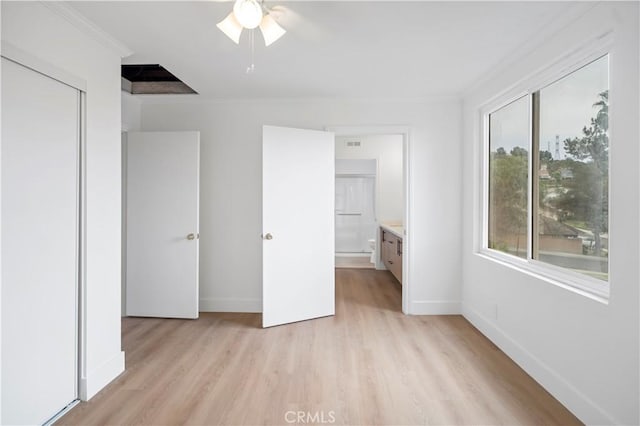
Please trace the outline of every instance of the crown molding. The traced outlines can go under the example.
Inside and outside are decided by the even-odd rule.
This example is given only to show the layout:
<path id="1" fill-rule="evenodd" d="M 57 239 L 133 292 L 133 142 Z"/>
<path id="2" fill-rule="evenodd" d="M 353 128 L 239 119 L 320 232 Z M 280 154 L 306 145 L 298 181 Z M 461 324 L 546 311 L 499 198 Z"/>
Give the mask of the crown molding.
<path id="1" fill-rule="evenodd" d="M 567 6 L 563 13 L 556 15 L 552 20 L 545 23 L 539 28 L 537 34 L 508 54 L 499 62 L 499 64 L 483 75 L 466 88 L 461 91 L 461 95 L 463 99 L 467 98 L 488 82 L 494 79 L 505 71 L 525 58 L 538 48 L 546 43 L 549 43 L 553 36 L 577 20 L 599 4 L 599 1 L 589 1 L 585 2 L 575 2 L 567 3 Z"/>
<path id="2" fill-rule="evenodd" d="M 40 1 L 40 3 L 48 8 L 58 15 L 65 19 L 81 31 L 104 46 L 112 50 L 122 58 L 132 55 L 134 51 L 102 29 L 64 1 Z"/>
<path id="3" fill-rule="evenodd" d="M 424 104 L 450 102 L 462 102 L 462 96 L 458 94 L 437 94 L 429 96 L 415 97 L 317 97 L 310 96 L 304 97 L 260 97 L 238 98 L 224 98 L 214 97 L 198 94 L 149 95 L 143 94 L 133 95 L 138 97 L 144 105 L 182 104 L 186 103 L 193 104 L 268 104 L 276 103 L 283 104 L 315 103 L 322 104 L 330 104 L 339 102 L 356 104 L 361 103 L 381 103 Z"/>

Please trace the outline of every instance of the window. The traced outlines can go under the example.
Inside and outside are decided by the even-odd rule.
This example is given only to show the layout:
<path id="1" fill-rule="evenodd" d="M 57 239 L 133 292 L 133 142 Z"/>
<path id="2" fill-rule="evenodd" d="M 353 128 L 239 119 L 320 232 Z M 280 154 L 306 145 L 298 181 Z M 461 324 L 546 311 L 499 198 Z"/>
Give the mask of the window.
<path id="1" fill-rule="evenodd" d="M 604 281 L 608 281 L 608 157 L 609 145 L 608 122 L 608 56 L 604 56 L 538 90 L 488 114 L 488 234 L 486 238 L 487 248 L 522 258 L 535 265 L 554 265 L 548 270 L 564 270 Z"/>
<path id="2" fill-rule="evenodd" d="M 530 141 L 529 122 L 530 110 L 528 97 L 523 97 L 489 115 L 489 143 L 490 147 L 489 162 L 489 238 L 488 247 L 525 258 L 527 257 L 529 240 L 527 233 L 528 221 L 528 172 L 529 168 L 528 149 Z"/>

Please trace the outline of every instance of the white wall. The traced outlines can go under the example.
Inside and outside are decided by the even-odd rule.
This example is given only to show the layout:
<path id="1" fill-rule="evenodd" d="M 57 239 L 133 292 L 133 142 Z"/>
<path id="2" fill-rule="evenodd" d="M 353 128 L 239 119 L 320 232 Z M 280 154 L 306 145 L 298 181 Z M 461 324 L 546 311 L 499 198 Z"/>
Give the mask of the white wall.
<path id="1" fill-rule="evenodd" d="M 139 131 L 141 126 L 141 104 L 142 102 L 140 98 L 124 91 L 121 91 L 121 129 L 123 132 L 130 131 Z"/>
<path id="2" fill-rule="evenodd" d="M 377 159 L 376 191 L 376 214 L 378 223 L 403 223 L 404 213 L 403 160 L 403 135 L 370 135 L 366 136 L 337 136 L 335 154 L 337 159 Z M 357 141 L 362 144 L 358 147 L 347 147 L 346 141 Z"/>
<path id="3" fill-rule="evenodd" d="M 487 80 L 464 99 L 463 186 L 463 272 L 463 314 L 584 422 L 592 424 L 639 424 L 639 268 L 639 202 L 636 188 L 640 180 L 638 170 L 639 141 L 638 3 L 611 3 L 593 4 L 586 13 L 534 48 L 519 60 Z M 610 160 L 610 300 L 606 305 L 532 275 L 476 254 L 474 236 L 479 234 L 479 215 L 480 139 L 478 107 L 542 67 L 550 65 L 591 39 L 608 30 L 613 30 L 613 47 L 610 58 L 611 139 Z"/>
<path id="4" fill-rule="evenodd" d="M 461 291 L 460 252 L 461 189 L 460 148 L 461 104 L 456 100 L 443 100 L 428 102 L 353 100 L 267 100 L 212 102 L 180 100 L 167 104 L 145 101 L 142 108 L 142 130 L 201 130 L 201 155 L 200 306 L 203 311 L 260 311 L 262 279 L 261 202 L 261 153 L 262 125 L 266 124 L 323 130 L 327 126 L 406 125 L 412 127 L 411 178 L 413 218 L 410 269 L 412 284 L 410 313 L 459 312 Z"/>
<path id="5" fill-rule="evenodd" d="M 84 303 L 83 358 L 81 362 L 81 398 L 88 399 L 124 370 L 124 354 L 121 350 L 120 323 L 120 104 L 120 55 L 92 36 L 90 28 L 80 23 L 72 24 L 74 20 L 61 9 L 38 2 L 6 2 L 2 1 L 2 40 L 46 62 L 86 81 L 87 89 L 86 106 L 86 288 L 83 295 Z"/>
<path id="6" fill-rule="evenodd" d="M 121 90 L 121 129 L 122 133 L 121 138 L 122 164 L 121 162 L 122 178 L 121 198 L 122 208 L 122 215 L 121 219 L 123 224 L 121 237 L 122 241 L 122 245 L 121 262 L 122 266 L 121 277 L 121 315 L 125 317 L 126 307 L 126 260 L 127 256 L 126 249 L 126 195 L 127 151 L 126 146 L 127 136 L 127 132 L 139 131 L 141 128 L 141 107 L 142 101 L 139 97 Z"/>

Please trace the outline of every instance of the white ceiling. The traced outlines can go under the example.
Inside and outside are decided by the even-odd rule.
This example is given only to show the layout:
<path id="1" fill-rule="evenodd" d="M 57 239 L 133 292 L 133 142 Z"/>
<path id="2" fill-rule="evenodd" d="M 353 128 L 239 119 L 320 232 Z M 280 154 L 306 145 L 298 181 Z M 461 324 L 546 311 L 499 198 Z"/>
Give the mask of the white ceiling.
<path id="1" fill-rule="evenodd" d="M 70 2 L 71 6 L 135 52 L 122 61 L 127 64 L 146 63 L 161 64 L 206 98 L 337 98 L 419 98 L 444 95 L 457 95 L 517 52 L 518 48 L 534 37 L 552 22 L 568 12 L 573 5 L 566 2 L 384 2 L 306 1 L 282 2 L 267 0 L 267 5 L 278 9 L 277 21 L 289 31 L 270 47 L 264 47 L 261 34 L 255 33 L 255 72 L 248 75 L 244 72 L 251 61 L 249 32 L 244 30 L 239 47 L 214 26 L 230 12 L 233 3 L 208 1 Z"/>

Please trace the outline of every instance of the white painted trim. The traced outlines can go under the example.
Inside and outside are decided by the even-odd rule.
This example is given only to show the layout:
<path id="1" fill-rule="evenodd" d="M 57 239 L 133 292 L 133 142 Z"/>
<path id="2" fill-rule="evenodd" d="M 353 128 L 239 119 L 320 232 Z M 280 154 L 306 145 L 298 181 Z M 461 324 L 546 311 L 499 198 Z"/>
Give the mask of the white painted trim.
<path id="1" fill-rule="evenodd" d="M 82 399 L 83 380 L 87 375 L 87 355 L 88 351 L 87 336 L 87 279 L 86 275 L 87 243 L 87 191 L 86 173 L 87 165 L 86 157 L 87 145 L 87 133 L 86 92 L 81 92 L 80 99 L 80 144 L 79 157 L 80 163 L 79 196 L 79 254 L 78 317 L 79 315 L 78 334 L 79 356 L 78 375 L 78 396 Z"/>
<path id="2" fill-rule="evenodd" d="M 536 35 L 528 40 L 523 45 L 518 45 L 516 49 L 509 53 L 500 61 L 498 66 L 494 67 L 488 72 L 462 91 L 462 97 L 467 98 L 485 84 L 490 81 L 494 80 L 507 70 L 519 63 L 533 51 L 545 44 L 558 32 L 580 18 L 599 3 L 598 1 L 590 2 L 582 2 L 584 3 L 574 2 L 570 3 L 564 11 L 556 14 L 553 20 L 552 20 L 538 30 Z"/>
<path id="3" fill-rule="evenodd" d="M 542 262 L 532 259 L 524 259 L 489 248 L 478 251 L 475 255 L 489 260 L 531 276 L 539 280 L 544 281 L 606 305 L 609 303 L 609 283 L 580 273 L 566 268 Z"/>
<path id="4" fill-rule="evenodd" d="M 262 300 L 257 298 L 199 298 L 199 312 L 224 312 L 247 313 L 262 313 Z"/>
<path id="5" fill-rule="evenodd" d="M 183 103 L 228 104 L 232 103 L 241 105 L 248 104 L 254 105 L 263 103 L 265 104 L 280 103 L 284 104 L 312 102 L 313 103 L 324 103 L 335 104 L 336 102 L 365 103 L 408 103 L 423 104 L 447 102 L 460 102 L 462 98 L 459 94 L 436 94 L 431 96 L 395 98 L 389 97 L 351 97 L 341 98 L 319 97 L 307 97 L 293 98 L 289 97 L 275 98 L 219 98 L 197 94 L 147 95 L 139 94 L 135 95 L 146 105 L 182 104 Z"/>
<path id="6" fill-rule="evenodd" d="M 412 301 L 410 305 L 410 315 L 461 315 L 461 301 Z"/>
<path id="7" fill-rule="evenodd" d="M 64 84 L 84 92 L 86 92 L 86 80 L 80 78 L 69 72 L 41 59 L 19 48 L 8 42 L 3 40 L 1 43 L 1 56 L 9 60 L 19 64 L 47 77 L 54 79 Z"/>
<path id="8" fill-rule="evenodd" d="M 82 263 L 85 256 L 83 241 L 82 219 L 83 211 L 82 181 L 83 177 L 83 162 L 82 153 L 85 141 L 84 137 L 85 117 L 84 113 L 85 107 L 85 93 L 76 89 L 77 103 L 77 141 L 76 146 L 77 150 L 76 159 L 76 213 L 77 217 L 76 222 L 76 239 L 75 262 L 76 283 L 75 288 L 75 328 L 74 332 L 75 336 L 75 372 L 74 389 L 76 400 L 79 395 L 79 385 L 81 374 L 81 361 L 83 350 L 81 343 L 81 336 L 83 320 L 81 314 L 81 286 L 83 285 L 82 272 Z"/>
<path id="9" fill-rule="evenodd" d="M 121 212 L 121 294 L 121 317 L 126 317 L 126 300 L 127 286 L 126 282 L 127 260 L 127 223 L 126 219 L 127 215 L 127 182 L 128 176 L 127 172 L 128 150 L 128 131 L 123 128 L 121 131 Z"/>
<path id="10" fill-rule="evenodd" d="M 528 243 L 527 259 L 523 259 L 488 248 L 489 192 L 489 115 L 503 107 L 525 96 L 531 97 L 534 93 L 607 55 L 611 55 L 614 38 L 611 30 L 606 28 L 558 59 L 542 64 L 539 69 L 519 80 L 508 88 L 475 106 L 479 115 L 480 129 L 475 129 L 476 146 L 481 147 L 481 151 L 474 157 L 481 174 L 478 187 L 473 189 L 477 192 L 479 205 L 474 206 L 481 213 L 475 218 L 474 231 L 474 238 L 477 242 L 475 249 L 476 254 L 504 265 L 510 266 L 550 283 L 606 304 L 610 296 L 610 279 L 606 282 L 568 269 L 532 259 L 531 247 Z M 531 191 L 533 183 L 532 160 L 532 110 L 530 106 L 529 111 L 528 217 L 527 234 L 532 236 L 532 196 Z"/>
<path id="11" fill-rule="evenodd" d="M 80 400 L 87 401 L 90 399 L 108 384 L 125 371 L 125 353 L 120 351 L 98 369 L 93 371 L 85 377 L 82 377 L 80 383 Z"/>
<path id="12" fill-rule="evenodd" d="M 200 218 L 200 199 L 201 181 L 201 135 L 200 131 L 196 131 L 197 143 L 197 158 L 196 171 L 197 175 L 196 184 L 196 207 L 195 211 L 196 217 L 196 233 L 197 237 L 195 241 L 196 243 L 196 263 L 195 274 L 196 294 L 199 295 L 200 291 Z M 196 318 L 198 317 L 200 310 L 199 297 L 198 300 L 198 305 L 196 308 Z"/>
<path id="13" fill-rule="evenodd" d="M 469 106 L 485 114 L 492 112 L 522 96 L 535 92 L 592 62 L 600 57 L 611 53 L 613 46 L 614 38 L 612 30 L 605 27 L 601 31 L 596 33 L 590 38 L 585 40 L 574 49 L 543 63 L 538 67 L 502 90 L 484 99 L 479 100 Z"/>
<path id="14" fill-rule="evenodd" d="M 462 304 L 462 315 L 473 325 L 542 386 L 582 421 L 586 424 L 621 424 L 613 416 L 600 407 L 570 383 L 560 374 L 534 355 L 512 338 L 495 324 L 467 304 Z"/>
<path id="15" fill-rule="evenodd" d="M 2 280 L 2 269 L 2 258 L 3 260 L 1 244 L 2 238 L 2 226 L 0 226 L 0 367 L 1 367 L 2 363 L 1 337 L 2 323 L 2 288 L 4 288 Z M 1 142 L 0 144 L 0 225 L 2 222 L 2 199 L 1 188 L 3 187 L 2 182 L 2 172 L 1 168 L 2 160 L 2 155 Z M 0 421 L 1 423 L 2 415 L 2 405 L 1 401 L 3 400 L 2 395 L 2 367 L 0 370 Z M 2 61 L 0 59 L 0 92 L 1 90 L 1 78 L 2 70 L 1 63 Z M 0 135 L 2 135 L 2 125 L 1 114 L 0 117 Z M 0 95 L 0 110 L 2 105 L 1 98 L 1 92 Z M 0 16 L 1 14 L 1 4 L 0 6 Z M 0 23 L 1 21 L 1 15 L 0 17 Z"/>
<path id="16" fill-rule="evenodd" d="M 40 3 L 48 8 L 59 16 L 65 19 L 86 35 L 111 50 L 122 58 L 132 55 L 134 52 L 123 43 L 112 36 L 87 18 L 71 6 L 62 1 L 40 1 Z"/>
<path id="17" fill-rule="evenodd" d="M 412 153 L 411 135 L 412 131 L 411 126 L 397 125 L 371 125 L 367 126 L 327 126 L 325 130 L 333 132 L 335 136 L 357 136 L 380 135 L 401 135 L 403 138 L 403 175 L 404 197 L 405 202 L 404 211 L 403 263 L 402 310 L 404 314 L 409 314 L 413 313 L 411 309 L 411 288 L 412 276 L 411 265 L 415 264 L 412 255 L 411 220 L 413 209 L 412 181 L 413 182 L 411 163 Z"/>

